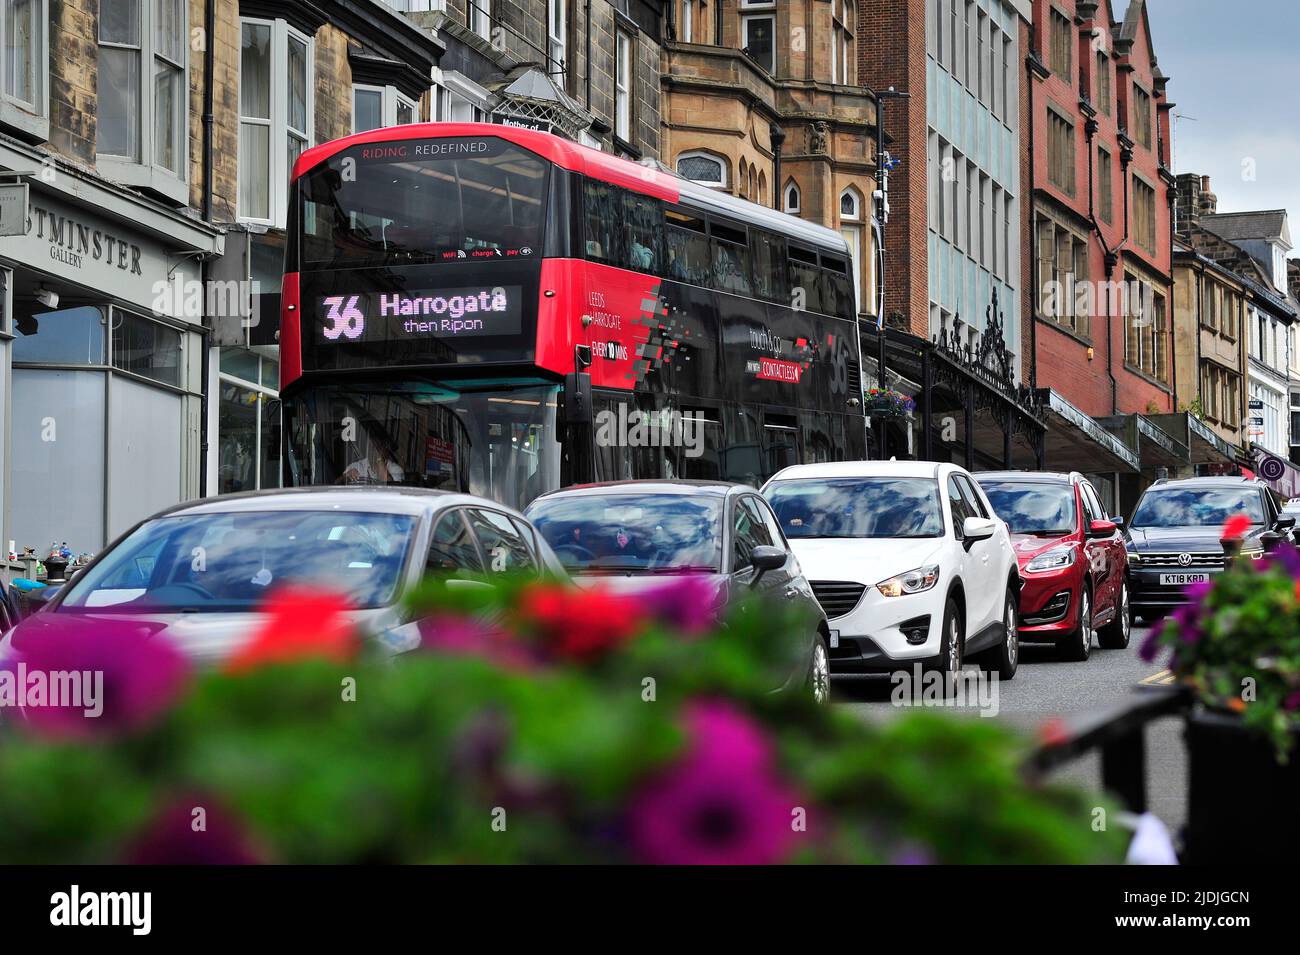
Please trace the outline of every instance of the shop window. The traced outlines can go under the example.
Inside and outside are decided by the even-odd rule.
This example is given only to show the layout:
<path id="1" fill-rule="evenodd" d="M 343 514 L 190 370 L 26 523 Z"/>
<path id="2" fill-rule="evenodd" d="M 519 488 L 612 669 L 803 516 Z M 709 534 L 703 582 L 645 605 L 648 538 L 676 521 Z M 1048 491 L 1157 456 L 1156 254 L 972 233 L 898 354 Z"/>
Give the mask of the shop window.
<path id="1" fill-rule="evenodd" d="M 4 78 L 0 90 L 0 121 L 28 133 L 34 133 L 44 140 L 48 135 L 48 66 L 47 31 L 50 20 L 47 0 L 0 0 L 0 75 Z"/>
<path id="2" fill-rule="evenodd" d="M 30 314 L 19 314 L 14 321 L 15 337 L 12 354 L 14 362 L 66 365 L 85 365 L 102 366 L 105 362 L 105 315 L 99 307 L 83 306 L 58 311 Z"/>
<path id="3" fill-rule="evenodd" d="M 215 483 L 208 482 L 213 493 L 221 493 L 279 487 L 281 483 L 281 421 L 278 394 L 278 363 L 271 355 L 273 348 L 252 349 L 226 346 L 218 354 L 219 394 L 217 405 L 217 455 Z"/>
<path id="4" fill-rule="evenodd" d="M 243 20 L 242 24 L 238 209 L 240 218 L 283 227 L 288 199 L 288 184 L 294 162 L 310 143 L 313 124 L 313 44 L 309 38 L 288 26 L 284 20 Z"/>
<path id="5" fill-rule="evenodd" d="M 180 0 L 102 0 L 98 24 L 98 115 L 96 125 L 96 146 L 100 170 L 114 180 L 151 189 L 182 203 L 187 202 L 188 62 L 187 4 Z"/>
<path id="6" fill-rule="evenodd" d="M 177 330 L 148 319 L 117 309 L 112 309 L 112 364 L 115 368 L 178 387 L 182 385 L 182 334 Z"/>

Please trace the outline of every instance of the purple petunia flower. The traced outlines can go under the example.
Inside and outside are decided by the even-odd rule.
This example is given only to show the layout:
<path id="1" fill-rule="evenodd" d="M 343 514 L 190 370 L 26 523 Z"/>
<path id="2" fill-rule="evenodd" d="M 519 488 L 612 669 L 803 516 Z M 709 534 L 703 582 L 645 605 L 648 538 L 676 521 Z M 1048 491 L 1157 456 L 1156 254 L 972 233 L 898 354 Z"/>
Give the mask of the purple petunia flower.
<path id="1" fill-rule="evenodd" d="M 266 861 L 263 853 L 257 850 L 241 824 L 211 797 L 197 795 L 175 800 L 162 810 L 124 849 L 122 862 L 134 865 L 252 865 Z"/>
<path id="2" fill-rule="evenodd" d="M 1288 712 L 1293 712 L 1300 709 L 1300 689 L 1288 695 L 1283 704 L 1283 709 Z"/>
<path id="3" fill-rule="evenodd" d="M 889 860 L 890 865 L 934 865 L 934 859 L 927 847 L 910 843 L 901 847 L 893 853 Z"/>
<path id="4" fill-rule="evenodd" d="M 633 851 L 639 860 L 655 864 L 771 864 L 787 861 L 801 833 L 793 823 L 801 806 L 799 797 L 773 772 L 771 747 L 757 726 L 727 703 L 692 704 L 686 712 L 687 754 L 654 778 L 636 795 L 629 809 L 628 826 Z"/>
<path id="5" fill-rule="evenodd" d="M 1300 579 L 1300 550 L 1290 542 L 1282 542 L 1270 556 L 1269 560 L 1270 564 L 1280 566 L 1294 578 Z"/>
<path id="6" fill-rule="evenodd" d="M 1138 650 L 1138 655 L 1141 660 L 1148 663 L 1153 662 L 1159 650 L 1160 643 L 1159 642 L 1160 630 L 1157 628 L 1152 628 L 1148 633 Z"/>
<path id="7" fill-rule="evenodd" d="M 685 634 L 694 636 L 710 631 L 716 626 L 726 598 L 725 584 L 716 577 L 705 574 L 686 574 L 645 590 L 638 595 L 644 610 L 663 624 Z"/>
<path id="8" fill-rule="evenodd" d="M 15 681 L 26 683 L 22 707 L 28 728 L 44 735 L 61 738 L 86 737 L 137 730 L 153 722 L 181 696 L 187 684 L 191 669 L 187 658 L 174 644 L 155 635 L 161 625 L 68 613 L 48 614 L 31 617 L 14 655 L 4 665 Z M 39 697 L 33 691 L 42 683 L 46 691 Z"/>
<path id="9" fill-rule="evenodd" d="M 526 643 L 501 629 L 481 620 L 454 614 L 444 613 L 421 619 L 417 624 L 421 639 L 421 649 L 452 655 L 479 656 L 505 668 L 515 670 L 528 670 L 537 667 L 538 661 Z"/>

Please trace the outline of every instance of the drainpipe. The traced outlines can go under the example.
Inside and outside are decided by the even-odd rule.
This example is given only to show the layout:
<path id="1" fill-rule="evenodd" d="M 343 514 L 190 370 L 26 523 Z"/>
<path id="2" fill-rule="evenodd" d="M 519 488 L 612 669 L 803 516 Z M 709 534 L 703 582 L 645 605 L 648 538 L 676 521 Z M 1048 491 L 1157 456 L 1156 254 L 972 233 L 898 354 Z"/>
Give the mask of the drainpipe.
<path id="1" fill-rule="evenodd" d="M 591 44 L 592 29 L 591 12 L 591 0 L 586 0 L 585 7 L 585 23 L 586 27 L 585 34 L 585 104 L 586 110 L 590 115 L 591 107 L 592 71 Z"/>
<path id="2" fill-rule="evenodd" d="M 205 0 L 204 19 L 205 40 L 204 63 L 204 110 L 202 118 L 203 152 L 202 216 L 205 222 L 211 223 L 213 216 L 213 176 L 214 172 L 213 139 L 215 93 L 213 87 L 215 71 L 215 0 Z M 209 427 L 210 375 L 211 338 L 205 333 L 202 338 L 201 356 L 200 439 L 201 444 L 199 484 L 199 498 L 207 497 L 210 441 Z M 200 275 L 203 289 L 207 287 L 208 264 L 205 260 L 200 262 Z"/>
<path id="3" fill-rule="evenodd" d="M 1038 250 L 1037 226 L 1034 193 L 1036 180 L 1034 143 L 1035 136 L 1034 73 L 1032 66 L 1033 54 L 1031 49 L 1025 56 L 1025 80 L 1028 93 L 1028 108 L 1029 176 L 1030 186 L 1028 195 L 1030 232 L 1028 245 L 1031 255 L 1030 307 L 1029 311 L 1030 325 L 1030 369 L 1029 382 L 1031 393 L 1037 391 L 1037 304 L 1035 291 Z"/>
<path id="4" fill-rule="evenodd" d="M 770 135 L 773 152 L 773 167 L 774 173 L 772 202 L 774 210 L 781 210 L 781 201 L 783 190 L 781 179 L 781 154 L 786 135 L 783 129 L 776 124 L 770 124 Z"/>

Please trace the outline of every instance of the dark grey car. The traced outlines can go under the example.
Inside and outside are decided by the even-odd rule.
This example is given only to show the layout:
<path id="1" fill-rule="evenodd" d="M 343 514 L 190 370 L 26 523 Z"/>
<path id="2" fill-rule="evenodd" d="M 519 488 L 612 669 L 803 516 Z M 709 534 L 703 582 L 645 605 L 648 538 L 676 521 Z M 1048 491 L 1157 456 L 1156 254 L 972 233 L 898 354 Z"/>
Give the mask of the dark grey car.
<path id="1" fill-rule="evenodd" d="M 535 499 L 524 511 L 578 584 L 598 578 L 615 591 L 637 593 L 651 590 L 676 577 L 702 577 L 714 583 L 718 610 L 738 595 L 754 592 L 770 600 L 794 606 L 808 621 L 805 632 L 790 635 L 801 662 L 785 685 L 809 687 L 819 703 L 829 699 L 828 627 L 825 616 L 767 501 L 751 486 L 722 482 L 679 480 L 603 482 L 550 492 Z"/>
<path id="2" fill-rule="evenodd" d="M 228 495 L 175 506 L 145 520 L 120 537 L 64 587 L 50 589 L 43 608 L 17 625 L 4 639 L 3 649 L 18 649 L 52 627 L 93 626 L 128 616 L 148 622 L 197 662 L 217 662 L 231 655 L 254 631 L 264 616 L 260 610 L 272 585 L 297 584 L 321 588 L 347 597 L 357 624 L 389 650 L 399 652 L 419 645 L 418 629 L 404 614 L 400 598 L 428 572 L 465 571 L 467 576 L 528 572 L 564 578 L 563 567 L 535 529 L 516 511 L 483 498 L 453 492 L 397 487 L 316 487 Z"/>

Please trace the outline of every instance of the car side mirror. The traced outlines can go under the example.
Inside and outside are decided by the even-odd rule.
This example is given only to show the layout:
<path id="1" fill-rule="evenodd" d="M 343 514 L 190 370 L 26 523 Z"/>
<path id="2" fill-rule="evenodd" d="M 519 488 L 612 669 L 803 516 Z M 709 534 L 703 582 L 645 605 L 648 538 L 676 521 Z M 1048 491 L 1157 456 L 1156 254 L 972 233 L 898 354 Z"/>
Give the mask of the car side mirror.
<path id="1" fill-rule="evenodd" d="M 972 517 L 965 518 L 962 529 L 964 538 L 968 541 L 986 539 L 992 537 L 996 530 L 998 524 L 992 518 Z"/>
<path id="2" fill-rule="evenodd" d="M 778 547 L 767 545 L 760 545 L 753 548 L 750 555 L 750 562 L 757 572 L 752 583 L 756 583 L 765 573 L 782 568 L 788 558 L 787 552 Z"/>
<path id="3" fill-rule="evenodd" d="M 1092 521 L 1089 526 L 1088 535 L 1091 538 L 1106 538 L 1112 536 L 1119 527 L 1114 521 L 1108 520 L 1098 519 Z"/>
<path id="4" fill-rule="evenodd" d="M 21 598 L 26 605 L 28 614 L 33 614 L 44 608 L 58 593 L 62 588 L 61 583 L 38 588 L 28 592 Z"/>
<path id="5" fill-rule="evenodd" d="M 1276 522 L 1276 529 L 1283 531 L 1290 530 L 1296 527 L 1296 518 L 1293 516 L 1280 516 Z"/>
<path id="6" fill-rule="evenodd" d="M 1125 523 L 1125 519 L 1123 517 L 1115 516 L 1110 518 L 1111 523 L 1112 523 L 1118 528 L 1123 528 Z"/>

